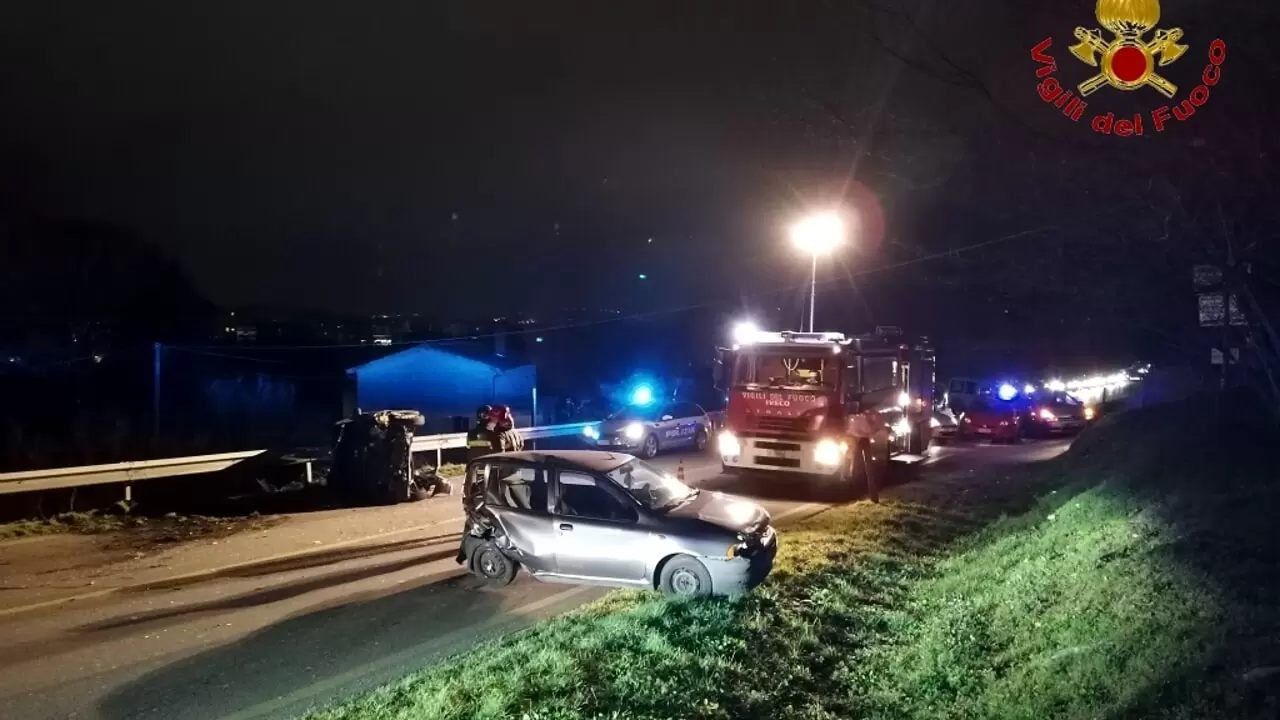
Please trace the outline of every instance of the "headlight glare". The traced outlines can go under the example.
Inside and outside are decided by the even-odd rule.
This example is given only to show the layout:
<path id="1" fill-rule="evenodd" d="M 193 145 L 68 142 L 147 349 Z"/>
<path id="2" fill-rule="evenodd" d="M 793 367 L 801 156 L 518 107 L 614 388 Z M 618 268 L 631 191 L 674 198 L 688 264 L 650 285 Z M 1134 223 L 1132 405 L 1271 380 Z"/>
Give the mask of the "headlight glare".
<path id="1" fill-rule="evenodd" d="M 631 440 L 640 440 L 644 433 L 644 428 L 642 424 L 637 422 L 635 422 L 626 426 L 624 433 L 627 438 Z"/>
<path id="2" fill-rule="evenodd" d="M 822 439 L 816 445 L 814 451 L 814 460 L 819 465 L 827 467 L 834 467 L 840 465 L 843 460 L 848 447 L 831 439 Z"/>
<path id="3" fill-rule="evenodd" d="M 725 430 L 719 436 L 719 448 L 721 455 L 728 456 L 737 456 L 741 454 L 741 448 L 739 440 L 734 436 L 732 432 Z"/>

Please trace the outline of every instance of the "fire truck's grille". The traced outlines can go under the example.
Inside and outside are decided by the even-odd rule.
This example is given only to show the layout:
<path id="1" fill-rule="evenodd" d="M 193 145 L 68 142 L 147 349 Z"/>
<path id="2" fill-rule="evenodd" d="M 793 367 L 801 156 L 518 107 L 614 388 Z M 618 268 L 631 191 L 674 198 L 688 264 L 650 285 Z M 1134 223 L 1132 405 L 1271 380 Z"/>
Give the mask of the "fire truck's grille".
<path id="1" fill-rule="evenodd" d="M 759 431 L 789 434 L 807 434 L 812 421 L 805 418 L 788 418 L 760 417 L 755 420 Z"/>
<path id="2" fill-rule="evenodd" d="M 767 466 L 794 468 L 799 468 L 801 463 L 800 459 L 794 458 L 784 458 L 761 456 L 755 456 L 754 459 L 755 464 Z"/>
<path id="3" fill-rule="evenodd" d="M 767 441 L 762 440 L 756 442 L 755 445 L 758 449 L 766 450 L 799 451 L 803 448 L 799 443 L 789 442 Z"/>

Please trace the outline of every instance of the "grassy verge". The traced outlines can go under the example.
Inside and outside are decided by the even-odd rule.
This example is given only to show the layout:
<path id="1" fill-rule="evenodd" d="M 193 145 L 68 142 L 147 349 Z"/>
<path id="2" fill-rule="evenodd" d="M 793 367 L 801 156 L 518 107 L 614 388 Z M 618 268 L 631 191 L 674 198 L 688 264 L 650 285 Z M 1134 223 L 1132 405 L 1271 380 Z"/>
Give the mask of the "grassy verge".
<path id="1" fill-rule="evenodd" d="M 315 716 L 327 720 L 390 720 L 394 718 L 771 718 L 803 720 L 867 717 L 883 718 L 1274 717 L 1280 669 L 1280 546 L 1272 529 L 1279 486 L 1248 414 L 1228 410 L 1214 423 L 1210 407 L 1189 404 L 1117 416 L 1091 432 L 1067 456 L 1033 469 L 984 477 L 959 476 L 905 486 L 885 505 L 858 504 L 830 511 L 785 532 L 777 570 L 767 585 L 742 601 L 670 602 L 641 593 L 618 593 L 589 608 L 488 645 Z"/>
<path id="2" fill-rule="evenodd" d="M 42 519 L 32 519 L 0 524 L 0 539 L 8 539 L 67 533 L 81 533 L 88 534 L 118 531 L 142 524 L 146 520 L 125 515 L 106 514 L 95 512 L 69 512 Z"/>
<path id="3" fill-rule="evenodd" d="M 252 529 L 259 529 L 275 523 L 279 520 L 255 515 L 226 518 L 171 514 L 161 517 L 90 511 L 65 513 L 43 519 L 18 521 L 0 524 L 0 540 L 70 533 L 91 535 L 95 534 L 122 533 L 122 543 L 135 546 L 162 545 L 200 539 L 219 538 Z"/>

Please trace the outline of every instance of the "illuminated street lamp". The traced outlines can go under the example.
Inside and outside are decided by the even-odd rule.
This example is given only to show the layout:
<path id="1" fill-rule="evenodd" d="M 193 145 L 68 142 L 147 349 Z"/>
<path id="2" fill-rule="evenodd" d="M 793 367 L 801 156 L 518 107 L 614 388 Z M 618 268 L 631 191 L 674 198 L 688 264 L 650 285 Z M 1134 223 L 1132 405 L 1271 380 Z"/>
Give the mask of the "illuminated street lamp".
<path id="1" fill-rule="evenodd" d="M 820 254 L 827 254 L 843 243 L 845 232 L 845 225 L 839 216 L 833 213 L 825 213 L 807 217 L 795 224 L 791 231 L 791 238 L 796 247 L 811 256 L 811 286 L 809 316 L 809 331 L 813 333 L 815 326 L 814 321 L 816 298 L 816 277 L 817 259 Z"/>

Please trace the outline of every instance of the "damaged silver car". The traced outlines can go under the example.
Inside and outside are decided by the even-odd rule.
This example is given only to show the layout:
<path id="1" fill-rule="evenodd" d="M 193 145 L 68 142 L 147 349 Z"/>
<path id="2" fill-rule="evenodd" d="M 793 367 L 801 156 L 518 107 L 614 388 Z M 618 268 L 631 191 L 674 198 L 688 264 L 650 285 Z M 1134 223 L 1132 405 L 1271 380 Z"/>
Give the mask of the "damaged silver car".
<path id="1" fill-rule="evenodd" d="M 630 455 L 598 451 L 529 451 L 493 454 L 476 459 L 468 465 L 463 502 L 467 520 L 457 561 L 490 584 L 509 585 L 521 568 L 541 581 L 653 589 L 680 596 L 739 595 L 761 583 L 771 570 L 778 542 L 767 512 L 759 505 L 723 494 L 695 489 Z"/>

